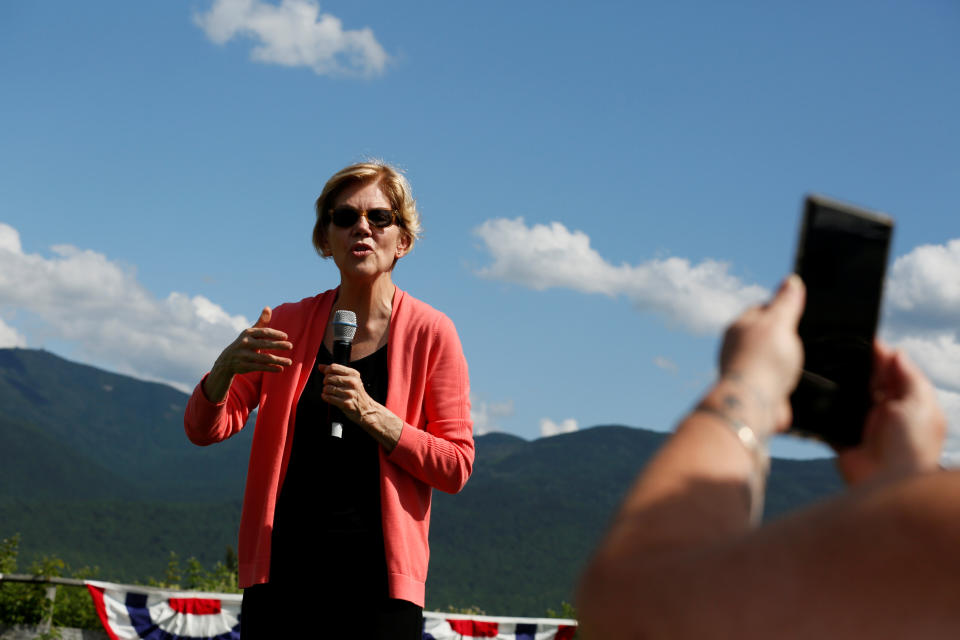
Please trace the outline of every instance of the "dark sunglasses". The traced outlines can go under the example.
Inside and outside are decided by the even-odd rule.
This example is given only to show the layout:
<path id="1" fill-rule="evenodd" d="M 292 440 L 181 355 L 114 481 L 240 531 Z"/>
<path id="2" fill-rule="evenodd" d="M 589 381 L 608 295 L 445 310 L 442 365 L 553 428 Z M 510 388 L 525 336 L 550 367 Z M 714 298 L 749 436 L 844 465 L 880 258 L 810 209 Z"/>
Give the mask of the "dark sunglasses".
<path id="1" fill-rule="evenodd" d="M 396 213 L 389 209 L 378 208 L 366 210 L 359 210 L 350 206 L 341 206 L 330 210 L 329 214 L 334 225 L 343 228 L 350 228 L 358 221 L 361 216 L 366 217 L 371 226 L 380 229 L 386 228 L 396 223 Z"/>

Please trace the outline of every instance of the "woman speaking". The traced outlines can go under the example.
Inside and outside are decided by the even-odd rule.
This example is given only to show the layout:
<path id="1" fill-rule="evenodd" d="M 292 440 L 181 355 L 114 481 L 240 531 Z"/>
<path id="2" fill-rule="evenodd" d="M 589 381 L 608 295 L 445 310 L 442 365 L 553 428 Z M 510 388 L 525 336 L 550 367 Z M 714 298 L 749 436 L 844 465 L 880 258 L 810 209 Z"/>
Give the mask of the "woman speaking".
<path id="1" fill-rule="evenodd" d="M 192 442 L 203 446 L 224 440 L 242 429 L 251 411 L 258 407 L 239 533 L 239 581 L 245 590 L 241 618 L 243 639 L 290 637 L 337 637 L 347 629 L 359 638 L 420 639 L 428 558 L 428 533 L 432 487 L 454 494 L 464 486 L 471 472 L 474 454 L 467 368 L 454 324 L 443 314 L 397 288 L 391 277 L 397 261 L 409 252 L 420 232 L 419 216 L 407 180 L 389 165 L 370 162 L 348 166 L 329 179 L 317 201 L 313 243 L 320 256 L 334 260 L 340 274 L 339 287 L 297 302 L 264 309 L 257 322 L 227 347 L 194 390 L 185 413 L 185 428 Z M 354 311 L 357 325 L 348 365 L 333 363 L 334 319 L 338 311 Z M 339 438 L 332 433 L 331 422 L 343 422 Z"/>

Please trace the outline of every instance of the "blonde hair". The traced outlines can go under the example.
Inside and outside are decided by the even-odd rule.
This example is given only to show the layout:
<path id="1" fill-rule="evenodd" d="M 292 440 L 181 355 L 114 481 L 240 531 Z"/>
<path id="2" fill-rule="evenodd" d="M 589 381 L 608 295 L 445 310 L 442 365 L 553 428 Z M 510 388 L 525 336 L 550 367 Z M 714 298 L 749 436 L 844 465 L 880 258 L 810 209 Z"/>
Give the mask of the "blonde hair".
<path id="1" fill-rule="evenodd" d="M 323 250 L 327 240 L 327 229 L 330 223 L 330 209 L 345 188 L 357 184 L 378 184 L 397 216 L 397 226 L 408 241 L 408 251 L 412 250 L 415 240 L 421 236 L 421 228 L 420 215 L 416 208 L 416 203 L 409 183 L 399 170 L 385 163 L 378 161 L 369 161 L 351 165 L 340 170 L 327 181 L 315 204 L 316 221 L 312 236 L 313 244 L 318 254 L 325 258 L 330 256 Z"/>

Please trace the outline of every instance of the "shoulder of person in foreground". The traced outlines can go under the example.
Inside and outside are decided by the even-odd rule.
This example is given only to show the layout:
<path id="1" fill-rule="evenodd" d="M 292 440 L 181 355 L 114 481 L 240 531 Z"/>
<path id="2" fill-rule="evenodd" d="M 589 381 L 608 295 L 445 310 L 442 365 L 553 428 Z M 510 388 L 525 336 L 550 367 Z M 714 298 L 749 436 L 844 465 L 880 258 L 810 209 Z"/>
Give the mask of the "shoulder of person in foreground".
<path id="1" fill-rule="evenodd" d="M 585 631 L 590 638 L 839 638 L 953 638 L 960 623 L 960 609 L 956 603 L 956 588 L 960 567 L 960 471 L 943 471 L 883 480 L 874 485 L 862 487 L 739 536 L 724 537 L 696 547 L 660 548 L 652 552 L 606 556 L 602 550 L 582 580 L 577 603 Z"/>

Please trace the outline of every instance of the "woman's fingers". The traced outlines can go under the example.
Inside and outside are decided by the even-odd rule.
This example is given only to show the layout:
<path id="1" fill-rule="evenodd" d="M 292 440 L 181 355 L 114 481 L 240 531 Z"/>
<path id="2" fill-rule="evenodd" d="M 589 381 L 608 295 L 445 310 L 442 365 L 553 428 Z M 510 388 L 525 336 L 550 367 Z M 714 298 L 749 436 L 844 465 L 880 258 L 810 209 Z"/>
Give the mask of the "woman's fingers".
<path id="1" fill-rule="evenodd" d="M 233 368 L 236 373 L 246 373 L 252 371 L 282 371 L 284 367 L 292 365 L 292 360 L 288 358 L 255 351 L 246 351 L 236 355 L 233 361 Z"/>
<path id="2" fill-rule="evenodd" d="M 254 352 L 252 355 L 252 361 L 262 363 L 285 366 L 289 366 L 292 365 L 292 359 L 272 354 Z"/>
<path id="3" fill-rule="evenodd" d="M 262 339 L 287 340 L 287 333 L 275 329 L 262 327 L 252 327 L 243 331 L 243 335 Z"/>
<path id="4" fill-rule="evenodd" d="M 293 347 L 285 332 L 265 326 L 270 322 L 272 313 L 269 307 L 265 307 L 254 326 L 242 331 L 235 341 L 224 350 L 214 367 L 219 366 L 230 375 L 246 373 L 253 371 L 278 372 L 292 364 L 292 359 L 263 351 L 290 351 Z"/>
<path id="5" fill-rule="evenodd" d="M 318 370 L 324 374 L 324 386 L 343 391 L 358 390 L 363 389 L 363 384 L 359 373 L 354 369 L 340 365 L 318 365 Z"/>
<path id="6" fill-rule="evenodd" d="M 264 307 L 254 325 L 242 331 L 237 338 L 221 352 L 203 383 L 203 389 L 208 399 L 219 403 L 225 398 L 235 375 L 256 371 L 279 372 L 293 363 L 289 358 L 261 352 L 265 350 L 288 351 L 293 347 L 286 333 L 268 327 L 272 314 L 270 307 Z"/>
<path id="7" fill-rule="evenodd" d="M 241 344 L 248 349 L 291 350 L 293 344 L 285 339 L 285 333 L 282 337 L 278 336 L 268 337 L 255 337 L 252 335 L 246 335 L 241 340 Z"/>
<path id="8" fill-rule="evenodd" d="M 359 372 L 345 365 L 333 364 L 329 365 L 317 364 L 318 371 L 324 375 L 324 384 L 321 396 L 327 402 L 343 411 L 354 422 L 360 422 L 360 409 L 368 397 L 361 378 Z"/>
<path id="9" fill-rule="evenodd" d="M 272 314 L 270 307 L 264 307 L 256 323 L 251 327 L 243 331 L 236 342 L 242 347 L 248 349 L 264 349 L 287 350 L 292 349 L 292 344 L 287 340 L 288 336 L 285 332 L 268 327 Z"/>

